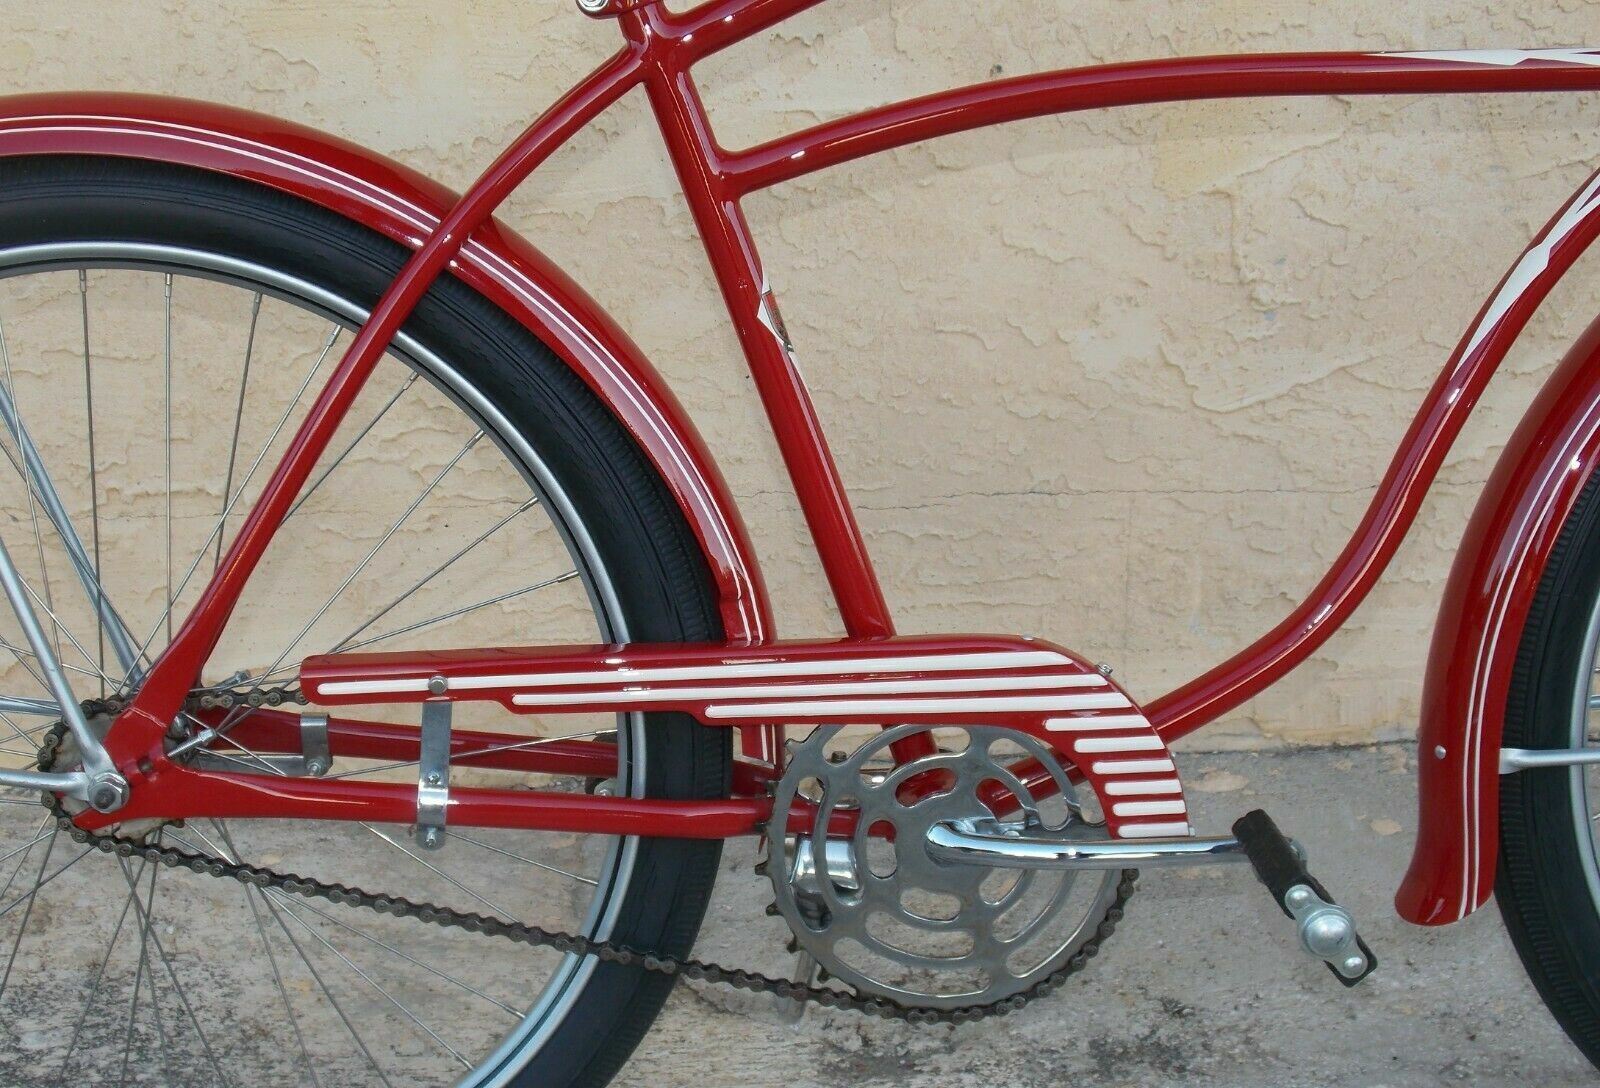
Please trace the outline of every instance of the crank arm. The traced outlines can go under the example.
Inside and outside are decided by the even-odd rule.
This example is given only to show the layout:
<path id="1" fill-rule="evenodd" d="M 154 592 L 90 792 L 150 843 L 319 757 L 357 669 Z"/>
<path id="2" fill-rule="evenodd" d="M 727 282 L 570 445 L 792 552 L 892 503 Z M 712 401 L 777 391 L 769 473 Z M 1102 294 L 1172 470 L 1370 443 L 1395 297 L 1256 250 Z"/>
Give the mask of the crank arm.
<path id="1" fill-rule="evenodd" d="M 1237 838 L 1110 839 L 1087 840 L 1024 834 L 1018 824 L 1003 822 L 990 817 L 943 821 L 930 829 L 927 836 L 928 852 L 936 860 L 952 864 L 970 864 L 998 868 L 1045 870 L 1114 870 L 1126 868 L 1191 866 L 1247 861 L 1243 846 Z"/>

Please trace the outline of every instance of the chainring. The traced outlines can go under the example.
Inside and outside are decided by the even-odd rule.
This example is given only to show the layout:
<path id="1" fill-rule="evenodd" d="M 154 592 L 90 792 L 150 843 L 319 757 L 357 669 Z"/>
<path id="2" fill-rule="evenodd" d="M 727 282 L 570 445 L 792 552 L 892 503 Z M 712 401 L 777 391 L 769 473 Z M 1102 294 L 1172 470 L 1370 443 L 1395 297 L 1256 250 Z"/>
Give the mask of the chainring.
<path id="1" fill-rule="evenodd" d="M 788 922 L 800 947 L 828 974 L 858 989 L 903 1004 L 948 1010 L 991 1006 L 1030 993 L 1099 940 L 1135 874 L 1111 870 L 1094 875 L 937 862 L 926 849 L 927 831 L 941 821 L 990 816 L 994 810 L 980 798 L 1006 798 L 1021 816 L 1013 825 L 1034 832 L 1091 835 L 1100 827 L 1083 816 L 1067 773 L 1050 746 L 1022 732 L 987 726 L 940 727 L 937 752 L 907 760 L 895 760 L 889 748 L 909 739 L 934 735 L 927 726 L 902 726 L 875 733 L 851 749 L 836 727 L 822 727 L 792 750 L 786 772 L 777 787 L 768 835 L 768 874 L 773 883 L 777 910 Z M 1028 757 L 1047 770 L 1056 787 L 1054 798 L 1040 803 L 1006 765 Z M 810 807 L 810 834 L 789 835 L 791 813 Z M 826 832 L 843 821 L 854 826 L 848 837 Z"/>

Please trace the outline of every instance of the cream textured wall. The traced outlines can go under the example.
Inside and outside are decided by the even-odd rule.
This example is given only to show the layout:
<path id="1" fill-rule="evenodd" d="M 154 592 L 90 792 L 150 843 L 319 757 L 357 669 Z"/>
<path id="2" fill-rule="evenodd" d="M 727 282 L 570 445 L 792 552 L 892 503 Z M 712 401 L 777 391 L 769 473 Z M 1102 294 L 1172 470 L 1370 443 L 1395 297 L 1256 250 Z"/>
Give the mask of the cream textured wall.
<path id="1" fill-rule="evenodd" d="M 1594 96 L 1294 100 L 1167 106 L 1029 122 L 916 147 L 793 184 L 750 202 L 766 263 L 903 630 L 1035 632 L 1111 663 L 1136 694 L 1151 698 L 1231 652 L 1283 616 L 1343 545 L 1419 398 L 1486 294 L 1530 235 L 1600 159 Z M 539 109 L 612 48 L 613 28 L 582 18 L 568 0 L 120 0 L 1 1 L 0 83 L 7 91 L 110 87 L 211 98 L 290 117 L 367 144 L 461 187 Z M 700 69 L 723 140 L 732 146 L 879 102 L 1002 74 L 1093 62 L 1236 50 L 1534 47 L 1600 42 L 1600 4 L 1583 0 L 1488 2 L 1049 0 L 836 0 Z M 520 192 L 505 217 L 572 270 L 636 337 L 693 410 L 745 505 L 788 635 L 827 634 L 836 624 L 684 208 L 641 101 L 619 106 Z M 1540 379 L 1600 305 L 1600 281 L 1587 266 L 1550 300 L 1462 440 L 1386 583 L 1315 661 L 1205 735 L 1217 744 L 1353 741 L 1409 734 L 1438 592 L 1477 488 Z"/>

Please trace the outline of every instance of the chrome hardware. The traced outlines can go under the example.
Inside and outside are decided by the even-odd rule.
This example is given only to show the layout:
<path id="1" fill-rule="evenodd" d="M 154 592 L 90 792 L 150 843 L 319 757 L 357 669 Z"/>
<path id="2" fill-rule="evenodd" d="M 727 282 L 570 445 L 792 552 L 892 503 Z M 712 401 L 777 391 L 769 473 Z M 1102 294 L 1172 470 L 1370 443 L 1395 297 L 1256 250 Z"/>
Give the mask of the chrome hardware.
<path id="1" fill-rule="evenodd" d="M 912 724 L 877 732 L 849 749 L 838 727 L 822 727 L 790 751 L 789 764 L 774 791 L 765 869 L 774 891 L 773 911 L 790 924 L 792 951 L 809 954 L 797 964 L 800 977 L 818 969 L 864 993 L 932 1009 L 969 1010 L 1025 997 L 1063 970 L 1105 930 L 1111 912 L 1131 888 L 1133 874 L 1113 868 L 1089 876 L 1066 872 L 1005 873 L 1001 864 L 947 865 L 936 857 L 928 841 L 935 826 L 990 815 L 985 790 L 997 781 L 1006 787 L 1028 833 L 1068 835 L 1085 823 L 1069 775 L 1049 746 L 1028 734 L 989 726 L 951 726 L 965 738 L 945 737 L 951 745 L 891 766 L 893 745 L 909 736 L 932 740 L 929 728 Z M 1018 757 L 1035 759 L 1052 781 L 1054 795 L 1041 800 L 1002 768 Z M 910 781 L 934 783 L 926 795 L 900 789 Z M 832 834 L 837 816 L 851 819 L 849 835 Z M 804 834 L 790 834 L 790 820 L 805 811 Z"/>
<path id="2" fill-rule="evenodd" d="M 97 781 L 111 775 L 120 785 L 120 797 L 107 812 L 119 807 L 126 801 L 126 784 L 115 772 L 115 767 L 103 747 L 100 736 L 91 728 L 82 707 L 79 703 L 29 600 L 29 591 L 18 572 L 4 544 L 0 542 L 0 584 L 29 646 L 62 718 L 77 745 L 84 772 Z M 108 802 L 113 801 L 112 790 L 98 791 L 92 789 L 81 798 L 90 801 L 97 791 Z M 0 784 L 23 784 L 15 780 L 0 777 Z"/>
<path id="3" fill-rule="evenodd" d="M 419 770 L 415 835 L 417 843 L 425 849 L 436 849 L 443 846 L 449 797 L 449 770 L 452 703 L 444 700 L 423 702 L 419 759 Z"/>
<path id="4" fill-rule="evenodd" d="M 96 811 L 102 813 L 111 813 L 123 807 L 127 802 L 129 795 L 128 783 L 119 773 L 107 772 L 94 776 L 88 792 L 88 803 Z"/>
<path id="5" fill-rule="evenodd" d="M 841 892 L 852 893 L 860 891 L 861 884 L 856 862 L 854 846 L 850 841 L 829 839 L 824 844 L 824 861 L 832 887 Z M 790 883 L 800 892 L 815 895 L 819 892 L 814 840 L 809 836 L 801 836 L 794 840 L 793 861 L 790 870 Z"/>
<path id="6" fill-rule="evenodd" d="M 327 714 L 303 714 L 300 719 L 300 739 L 305 775 L 312 777 L 322 777 L 331 769 L 332 761 L 328 730 L 329 720 Z"/>
<path id="7" fill-rule="evenodd" d="M 1580 765 L 1600 763 L 1600 748 L 1566 749 L 1536 749 L 1502 748 L 1499 754 L 1499 773 L 1503 775 L 1527 769 Z"/>
<path id="8" fill-rule="evenodd" d="M 1296 884 L 1285 893 L 1283 904 L 1295 920 L 1302 945 L 1308 953 L 1330 965 L 1341 976 L 1348 979 L 1358 978 L 1368 969 L 1368 959 L 1359 946 L 1353 916 L 1342 907 L 1325 901 L 1308 885 Z"/>
<path id="9" fill-rule="evenodd" d="M 283 777 L 323 777 L 331 768 L 332 762 L 328 728 L 329 717 L 324 714 L 301 714 L 299 722 L 301 752 L 297 754 L 277 753 L 233 753 L 208 749 L 194 751 L 190 764 L 197 769 L 246 774 L 266 774 Z M 215 734 L 208 731 L 196 736 L 210 741 Z M 187 744 L 172 751 L 174 755 L 193 745 Z"/>
<path id="10" fill-rule="evenodd" d="M 935 860 L 950 864 L 1038 870 L 1116 870 L 1125 868 L 1190 866 L 1247 861 L 1241 843 L 1233 837 L 1170 839 L 1089 839 L 1028 834 L 1021 824 L 998 821 L 991 816 L 941 821 L 931 826 L 927 834 L 927 851 Z"/>

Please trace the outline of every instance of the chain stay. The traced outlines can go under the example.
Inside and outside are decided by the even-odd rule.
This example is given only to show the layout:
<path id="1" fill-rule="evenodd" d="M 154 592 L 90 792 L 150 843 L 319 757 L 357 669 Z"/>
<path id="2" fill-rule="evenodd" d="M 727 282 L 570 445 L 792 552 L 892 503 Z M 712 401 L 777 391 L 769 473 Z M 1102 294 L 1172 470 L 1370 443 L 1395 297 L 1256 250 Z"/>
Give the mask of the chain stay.
<path id="1" fill-rule="evenodd" d="M 960 1024 L 1019 1011 L 1033 999 L 1048 995 L 1084 968 L 1114 931 L 1135 888 L 1138 870 L 1123 870 L 1116 895 L 1093 935 L 1066 964 L 1024 992 L 989 1004 L 950 1009 L 911 1005 L 703 961 L 642 952 L 617 943 L 428 903 L 415 903 L 403 897 L 378 895 L 356 888 L 182 850 L 89 831 L 77 825 L 54 794 L 45 791 L 40 797 L 59 825 L 76 842 L 122 858 L 133 858 L 264 888 L 416 920 L 444 928 L 457 928 L 569 954 L 576 954 L 669 976 L 680 976 L 780 998 L 921 1025 L 941 1023 Z M 227 709 L 241 705 L 256 707 L 309 703 L 299 690 L 281 687 L 244 690 L 214 689 L 197 691 L 185 703 L 186 709 Z M 60 724 L 46 736 L 37 758 L 40 770 L 50 770 L 66 729 Z M 83 703 L 86 715 L 119 714 L 130 700 L 114 697 Z"/>

